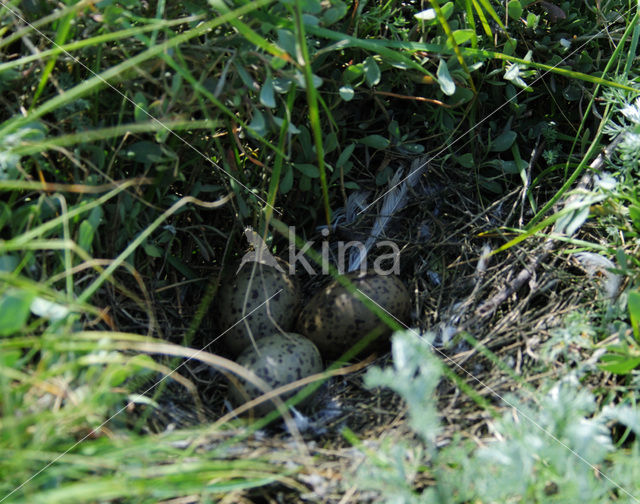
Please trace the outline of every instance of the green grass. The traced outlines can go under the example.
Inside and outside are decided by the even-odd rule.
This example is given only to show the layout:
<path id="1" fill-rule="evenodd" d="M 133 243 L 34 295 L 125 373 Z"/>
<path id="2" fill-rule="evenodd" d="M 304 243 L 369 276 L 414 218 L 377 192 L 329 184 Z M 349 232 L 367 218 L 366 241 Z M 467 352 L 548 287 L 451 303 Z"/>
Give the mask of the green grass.
<path id="1" fill-rule="evenodd" d="M 172 374 L 173 368 L 191 357 L 213 368 L 239 372 L 221 357 L 196 352 L 214 338 L 209 314 L 220 274 L 243 255 L 242 229 L 256 228 L 275 252 L 286 250 L 287 226 L 295 224 L 300 244 L 311 238 L 355 189 L 383 190 L 392 175 L 386 164 L 423 155 L 455 180 L 469 181 L 479 206 L 490 207 L 507 192 L 521 191 L 521 221 L 497 222 L 494 233 L 516 235 L 493 243 L 493 257 L 501 258 L 570 224 L 588 229 L 578 236 L 560 236 L 567 254 L 587 249 L 614 258 L 625 289 L 617 299 L 573 316 L 551 335 L 532 374 L 554 370 L 553 378 L 531 385 L 511 368 L 497 349 L 481 348 L 477 334 L 462 335 L 514 385 L 513 398 L 489 398 L 452 363 L 436 358 L 409 333 L 395 337 L 392 366 L 368 371 L 366 385 L 391 389 L 406 400 L 408 422 L 418 438 L 369 446 L 363 432 L 344 430 L 342 439 L 368 455 L 361 468 L 343 478 L 359 492 L 375 491 L 382 501 L 411 502 L 572 501 L 631 501 L 640 491 L 631 461 L 638 451 L 636 393 L 640 353 L 638 152 L 638 77 L 634 64 L 640 32 L 636 7 L 617 0 L 594 5 L 565 2 L 550 8 L 542 2 L 477 0 L 424 4 L 425 12 L 406 2 L 285 1 L 91 2 L 69 0 L 63 8 L 51 2 L 12 2 L 0 7 L 0 98 L 0 451 L 0 502 L 151 502 L 189 497 L 198 502 L 215 502 L 227 494 L 255 496 L 285 490 L 292 500 L 310 490 L 300 477 L 323 461 L 308 459 L 303 440 L 296 438 L 295 457 L 248 449 L 248 439 L 271 418 L 247 426 L 238 420 L 207 423 L 207 385 L 190 374 Z M 442 450 L 436 442 L 444 423 L 432 400 L 442 377 L 495 425 L 492 444 L 480 446 L 461 429 Z M 559 208 L 596 156 L 617 134 L 625 136 L 618 152 L 601 169 L 616 175 L 615 184 L 592 189 L 565 209 Z M 175 389 L 199 422 L 152 434 L 149 420 L 163 409 L 162 397 Z M 574 360 L 557 349 L 577 345 L 587 354 Z M 143 396 L 138 394 L 160 379 L 162 384 Z M 218 419 L 228 411 L 215 402 Z M 605 348 L 599 361 L 588 357 Z M 533 145 L 542 150 L 531 162 Z"/>

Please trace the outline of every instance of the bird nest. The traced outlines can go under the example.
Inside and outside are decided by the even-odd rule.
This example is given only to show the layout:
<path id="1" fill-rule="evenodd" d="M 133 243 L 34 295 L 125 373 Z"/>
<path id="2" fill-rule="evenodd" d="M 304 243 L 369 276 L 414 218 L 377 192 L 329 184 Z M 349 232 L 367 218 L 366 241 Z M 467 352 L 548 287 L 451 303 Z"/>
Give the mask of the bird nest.
<path id="1" fill-rule="evenodd" d="M 401 248 L 401 275 L 412 296 L 412 319 L 409 326 L 418 338 L 428 334 L 434 350 L 456 375 L 481 397 L 497 408 L 502 408 L 500 397 L 519 388 L 511 373 L 515 373 L 531 385 L 554 376 L 556 367 L 549 361 L 540 366 L 539 349 L 567 314 L 578 309 L 589 310 L 600 300 L 599 287 L 579 262 L 557 251 L 557 241 L 537 234 L 499 253 L 489 254 L 513 237 L 503 230 L 518 227 L 531 216 L 526 214 L 522 190 L 515 190 L 487 203 L 471 178 L 452 180 L 451 173 L 431 165 L 410 189 L 403 209 L 393 215 L 393 223 L 378 238 L 393 240 Z M 256 432 L 245 421 L 237 419 L 199 436 L 198 449 L 206 450 L 240 434 L 229 456 L 240 458 L 266 457 L 285 468 L 293 466 L 305 468 L 291 477 L 259 489 L 238 491 L 229 496 L 229 502 L 252 501 L 260 495 L 293 501 L 341 502 L 356 491 L 345 477 L 362 462 L 364 455 L 342 436 L 345 426 L 371 447 L 379 445 L 384 439 L 410 439 L 416 436 L 408 425 L 407 404 L 389 389 L 365 387 L 363 377 L 370 366 L 390 366 L 390 353 L 364 353 L 343 372 L 334 375 L 319 390 L 312 410 L 288 425 L 277 421 Z M 144 429 L 152 433 L 213 423 L 229 413 L 226 379 L 210 367 L 195 360 L 188 362 L 179 372 L 193 383 L 198 394 L 185 394 L 182 385 L 170 381 L 154 396 L 158 406 L 137 406 L 131 419 L 144 418 Z M 206 347 L 216 326 L 199 303 L 203 297 L 211 300 L 220 270 L 203 273 L 209 279 L 185 286 L 178 283 L 172 289 L 152 290 L 157 322 L 164 338 L 196 347 Z M 440 446 L 459 436 L 479 442 L 490 434 L 491 414 L 457 384 L 443 377 L 435 397 L 442 424 L 436 443 Z M 370 207 L 354 224 L 341 225 L 340 229 L 353 237 L 359 232 L 366 236 L 383 202 Z M 317 287 L 317 278 L 302 278 L 308 292 Z M 241 243 L 241 235 L 229 231 L 225 248 L 232 242 Z M 129 309 L 116 304 L 132 320 L 130 329 L 140 332 Z M 585 236 L 594 231 L 585 226 L 579 231 Z M 358 502 L 374 497 L 360 494 Z M 218 352 L 215 344 L 207 350 Z M 430 484 L 426 477 L 419 485 Z M 195 332 L 193 319 L 199 320 Z M 135 385 L 144 390 L 146 383 Z"/>

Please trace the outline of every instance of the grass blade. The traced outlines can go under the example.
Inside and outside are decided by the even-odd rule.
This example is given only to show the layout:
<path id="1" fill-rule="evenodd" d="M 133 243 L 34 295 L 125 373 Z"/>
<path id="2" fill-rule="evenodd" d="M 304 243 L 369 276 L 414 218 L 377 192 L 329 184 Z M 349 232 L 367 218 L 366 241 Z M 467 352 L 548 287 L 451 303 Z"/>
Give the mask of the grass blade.
<path id="1" fill-rule="evenodd" d="M 48 81 L 58 57 L 56 55 L 47 61 L 37 88 L 32 99 L 31 106 L 30 108 L 33 108 L 37 102 Z M 56 36 L 55 45 L 62 45 L 66 42 L 71 26 L 71 22 L 74 18 L 74 13 L 72 12 L 64 17 L 60 22 Z"/>
<path id="2" fill-rule="evenodd" d="M 475 84 L 465 61 L 459 46 L 456 42 L 453 31 L 451 29 L 446 18 L 443 13 L 437 0 L 429 0 L 434 9 L 439 22 L 446 34 L 449 42 L 452 46 L 456 56 L 461 66 L 465 71 L 468 77 L 471 88 L 475 96 L 476 92 Z"/>
<path id="3" fill-rule="evenodd" d="M 313 83 L 313 74 L 306 39 L 305 30 L 305 26 L 302 20 L 300 1 L 296 0 L 296 5 L 294 11 L 299 45 L 304 63 L 303 70 L 305 79 L 307 100 L 309 111 L 309 118 L 313 133 L 323 198 L 325 213 L 325 217 L 328 227 L 331 223 L 331 211 L 329 201 L 327 181 L 324 162 L 324 151 L 318 104 L 317 92 Z"/>
<path id="4" fill-rule="evenodd" d="M 204 23 L 185 32 L 177 35 L 160 44 L 150 47 L 146 50 L 86 80 L 44 103 L 25 116 L 12 119 L 4 123 L 0 129 L 0 137 L 5 136 L 11 132 L 32 121 L 56 110 L 65 105 L 101 88 L 113 79 L 121 78 L 126 71 L 134 69 L 148 60 L 161 55 L 168 50 L 192 39 L 203 35 L 234 18 L 253 11 L 258 8 L 269 4 L 273 0 L 257 0 Z"/>

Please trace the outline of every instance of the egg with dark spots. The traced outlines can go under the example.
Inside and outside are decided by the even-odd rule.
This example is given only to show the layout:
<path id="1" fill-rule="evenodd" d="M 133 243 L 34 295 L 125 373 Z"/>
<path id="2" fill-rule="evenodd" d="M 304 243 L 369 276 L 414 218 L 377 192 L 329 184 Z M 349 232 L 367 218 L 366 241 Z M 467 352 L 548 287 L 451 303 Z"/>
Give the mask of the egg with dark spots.
<path id="1" fill-rule="evenodd" d="M 225 347 L 232 356 L 237 356 L 254 341 L 277 332 L 287 332 L 293 328 L 299 307 L 299 289 L 295 278 L 276 268 L 259 263 L 254 264 L 246 263 L 238 273 L 224 280 L 219 289 L 216 302 L 220 329 L 223 333 L 222 340 Z"/>
<path id="2" fill-rule="evenodd" d="M 296 330 L 315 343 L 324 357 L 334 358 L 339 356 L 376 328 L 381 332 L 376 341 L 384 343 L 392 331 L 378 316 L 337 280 L 333 280 L 323 289 L 314 295 L 302 310 L 297 321 Z M 346 275 L 354 286 L 395 318 L 402 322 L 408 322 L 410 310 L 410 296 L 405 286 L 397 276 L 389 275 L 380 275 L 368 272 L 357 272 Z"/>
<path id="3" fill-rule="evenodd" d="M 299 334 L 293 333 L 278 333 L 257 340 L 256 347 L 251 346 L 245 349 L 236 360 L 237 363 L 251 371 L 273 389 L 323 371 L 322 361 L 319 350 L 310 340 Z M 265 393 L 260 388 L 244 380 L 239 378 L 236 385 L 232 382 L 230 389 L 230 397 L 233 403 L 238 406 Z M 255 408 L 255 413 L 262 416 L 275 408 L 273 401 L 266 401 Z M 283 402 L 292 397 L 301 389 L 296 389 L 280 396 Z M 302 406 L 310 400 L 310 395 L 298 406 Z"/>

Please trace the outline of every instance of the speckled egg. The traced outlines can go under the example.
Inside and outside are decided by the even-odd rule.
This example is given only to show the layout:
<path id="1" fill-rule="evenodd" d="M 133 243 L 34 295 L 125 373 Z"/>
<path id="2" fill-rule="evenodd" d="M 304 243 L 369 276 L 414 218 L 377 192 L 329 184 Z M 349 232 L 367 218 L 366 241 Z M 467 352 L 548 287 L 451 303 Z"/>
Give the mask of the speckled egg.
<path id="1" fill-rule="evenodd" d="M 378 327 L 383 331 L 377 341 L 387 341 L 391 330 L 353 294 L 337 280 L 333 280 L 322 290 L 315 295 L 302 310 L 297 321 L 296 330 L 313 341 L 325 357 L 338 357 L 371 331 Z M 347 276 L 354 286 L 399 320 L 407 322 L 410 309 L 410 299 L 408 291 L 398 277 L 390 275 L 385 276 L 367 272 L 355 272 Z"/>
<path id="2" fill-rule="evenodd" d="M 237 359 L 237 363 L 250 370 L 267 383 L 273 389 L 319 372 L 323 370 L 322 361 L 319 350 L 310 340 L 299 334 L 293 333 L 278 333 L 260 339 L 257 343 L 257 349 L 251 346 L 245 349 Z M 263 391 L 257 387 L 243 380 L 239 380 L 240 389 L 232 384 L 230 388 L 230 397 L 234 404 L 241 405 L 247 401 L 263 395 Z M 272 401 L 268 401 L 255 408 L 257 414 L 264 415 L 275 407 Z M 295 395 L 301 389 L 297 389 L 279 397 L 284 401 Z M 309 396 L 302 402 L 308 402 Z"/>
<path id="3" fill-rule="evenodd" d="M 246 263 L 238 273 L 223 281 L 219 289 L 216 303 L 220 329 L 225 332 L 222 337 L 223 344 L 232 356 L 236 356 L 246 348 L 252 345 L 251 334 L 254 341 L 277 332 L 287 332 L 293 328 L 299 308 L 299 289 L 294 277 L 273 267 L 261 264 L 257 264 L 254 272 L 252 263 Z"/>

